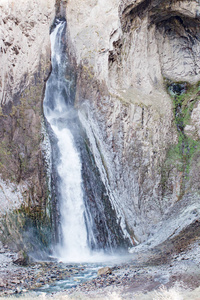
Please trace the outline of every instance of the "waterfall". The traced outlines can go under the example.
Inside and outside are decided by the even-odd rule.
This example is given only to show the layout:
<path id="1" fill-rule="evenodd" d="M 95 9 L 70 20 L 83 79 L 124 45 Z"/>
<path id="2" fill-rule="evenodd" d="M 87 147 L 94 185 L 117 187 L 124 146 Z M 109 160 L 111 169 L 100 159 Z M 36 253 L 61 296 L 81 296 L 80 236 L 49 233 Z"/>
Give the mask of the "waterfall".
<path id="1" fill-rule="evenodd" d="M 58 244 L 55 255 L 63 261 L 92 261 L 104 258 L 100 253 L 100 249 L 104 250 L 108 253 L 112 253 L 114 249 L 130 247 L 130 241 L 124 234 L 114 209 L 111 204 L 108 191 L 101 177 L 101 173 L 98 165 L 96 165 L 87 134 L 80 122 L 76 111 L 73 106 L 74 98 L 74 82 L 72 74 L 70 74 L 70 66 L 66 52 L 66 21 L 62 20 L 56 19 L 54 23 L 50 37 L 51 41 L 51 53 L 52 71 L 46 85 L 43 107 L 51 142 L 52 152 L 52 170 L 53 186 L 52 191 L 53 195 L 53 208 L 55 212 L 52 214 L 55 232 L 55 236 L 59 236 Z"/>
<path id="2" fill-rule="evenodd" d="M 89 255 L 88 239 L 88 235 L 87 231 L 89 226 L 85 221 L 86 217 L 84 200 L 83 199 L 81 167 L 80 155 L 76 147 L 74 137 L 72 133 L 76 117 L 76 113 L 73 108 L 70 89 L 71 81 L 65 78 L 67 64 L 65 39 L 66 21 L 57 21 L 54 28 L 50 36 L 51 42 L 51 49 L 52 71 L 50 76 L 47 82 L 43 106 L 44 110 L 44 114 L 57 140 L 58 157 L 57 172 L 59 178 L 59 200 L 60 208 L 62 240 L 57 248 L 57 254 L 62 260 L 73 261 L 78 261 L 84 259 Z"/>

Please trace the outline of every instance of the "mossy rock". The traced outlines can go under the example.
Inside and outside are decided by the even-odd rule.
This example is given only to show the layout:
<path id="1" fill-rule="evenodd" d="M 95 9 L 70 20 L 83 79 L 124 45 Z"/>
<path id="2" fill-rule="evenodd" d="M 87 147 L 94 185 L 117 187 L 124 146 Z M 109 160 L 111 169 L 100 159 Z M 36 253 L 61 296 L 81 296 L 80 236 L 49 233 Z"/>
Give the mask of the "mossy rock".
<path id="1" fill-rule="evenodd" d="M 167 152 L 166 159 L 162 167 L 161 172 L 161 182 L 162 192 L 164 196 L 169 188 L 169 180 L 170 174 L 175 173 L 181 173 L 181 190 L 179 198 L 184 194 L 187 183 L 190 179 L 189 177 L 191 165 L 193 165 L 193 162 L 200 152 L 200 140 L 193 139 L 185 134 L 184 130 L 186 125 L 190 123 L 191 114 L 196 104 L 200 99 L 200 82 L 193 85 L 186 82 L 177 82 L 175 83 L 165 79 L 166 88 L 170 95 L 173 102 L 174 120 L 177 129 L 178 137 L 178 143 L 170 147 Z"/>

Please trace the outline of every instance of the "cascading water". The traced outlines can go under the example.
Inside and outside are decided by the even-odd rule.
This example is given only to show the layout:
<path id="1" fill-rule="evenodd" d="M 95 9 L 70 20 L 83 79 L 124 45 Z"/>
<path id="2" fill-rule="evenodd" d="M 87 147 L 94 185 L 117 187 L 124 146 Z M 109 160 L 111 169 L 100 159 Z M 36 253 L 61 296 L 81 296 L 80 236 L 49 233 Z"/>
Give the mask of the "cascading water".
<path id="1" fill-rule="evenodd" d="M 55 211 L 53 219 L 56 224 L 55 228 L 56 236 L 61 236 L 58 242 L 58 247 L 56 247 L 56 255 L 63 261 L 92 261 L 100 259 L 99 249 L 103 249 L 110 253 L 119 247 L 125 247 L 130 246 L 130 242 L 124 236 L 115 212 L 110 202 L 108 193 L 102 180 L 89 146 L 87 136 L 80 124 L 77 114 L 73 106 L 74 93 L 73 88 L 74 82 L 71 75 L 68 71 L 70 68 L 66 54 L 66 40 L 65 36 L 66 26 L 66 21 L 56 19 L 51 34 L 51 50 L 52 72 L 47 82 L 44 101 L 43 105 L 44 109 L 44 114 L 48 122 L 47 127 L 49 131 L 52 148 L 52 165 L 53 187 L 52 191 L 56 199 L 52 205 Z M 60 228 L 61 234 L 59 234 L 58 228 Z M 99 251 L 95 253 L 90 250 Z"/>
<path id="2" fill-rule="evenodd" d="M 71 82 L 65 79 L 66 66 L 67 64 L 65 50 L 65 39 L 66 21 L 57 21 L 56 27 L 54 29 L 51 34 L 52 71 L 47 83 L 44 101 L 44 114 L 53 132 L 57 139 L 57 144 L 59 160 L 58 161 L 57 172 L 60 179 L 59 184 L 59 196 L 61 221 L 62 241 L 57 249 L 59 257 L 64 260 L 73 261 L 83 260 L 89 253 L 89 249 L 87 241 L 88 237 L 85 220 L 85 207 L 83 199 L 80 156 L 75 146 L 75 142 L 72 134 L 70 130 L 70 126 L 73 126 L 73 120 L 75 117 L 75 112 L 72 106 L 72 101 L 70 93 L 70 88 Z"/>

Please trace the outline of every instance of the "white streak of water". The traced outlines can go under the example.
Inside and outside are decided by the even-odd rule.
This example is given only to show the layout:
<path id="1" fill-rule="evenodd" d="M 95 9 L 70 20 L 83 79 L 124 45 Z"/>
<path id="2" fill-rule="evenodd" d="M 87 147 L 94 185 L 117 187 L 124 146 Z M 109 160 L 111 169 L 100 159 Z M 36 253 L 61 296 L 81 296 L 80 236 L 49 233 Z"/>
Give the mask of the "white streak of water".
<path id="1" fill-rule="evenodd" d="M 61 179 L 60 187 L 61 191 L 61 227 L 63 235 L 63 240 L 62 244 L 59 248 L 60 255 L 62 259 L 69 261 L 77 261 L 86 259 L 89 253 L 87 242 L 87 234 L 84 217 L 84 211 L 85 209 L 83 199 L 83 195 L 81 186 L 82 182 L 81 173 L 81 164 L 79 155 L 74 145 L 73 137 L 69 129 L 65 128 L 60 130 L 55 126 L 51 126 L 58 139 L 58 145 L 61 156 L 61 161 L 58 167 L 58 173 Z"/>
<path id="2" fill-rule="evenodd" d="M 72 111 L 72 108 L 70 104 L 66 102 L 65 94 L 69 93 L 67 90 L 67 84 L 69 87 L 69 82 L 65 78 L 65 67 L 66 62 L 64 58 L 63 43 L 63 34 L 66 27 L 65 22 L 60 22 L 56 27 L 51 34 L 52 72 L 50 77 L 47 83 L 44 102 L 44 113 L 57 139 L 58 154 L 59 162 L 57 167 L 57 171 L 60 178 L 59 186 L 61 223 L 62 237 L 62 241 L 57 248 L 57 256 L 63 261 L 73 261 L 73 262 L 86 260 L 90 253 L 87 241 L 87 231 L 84 216 L 85 208 L 83 199 L 80 156 L 76 148 L 73 136 L 69 128 L 70 111 Z"/>

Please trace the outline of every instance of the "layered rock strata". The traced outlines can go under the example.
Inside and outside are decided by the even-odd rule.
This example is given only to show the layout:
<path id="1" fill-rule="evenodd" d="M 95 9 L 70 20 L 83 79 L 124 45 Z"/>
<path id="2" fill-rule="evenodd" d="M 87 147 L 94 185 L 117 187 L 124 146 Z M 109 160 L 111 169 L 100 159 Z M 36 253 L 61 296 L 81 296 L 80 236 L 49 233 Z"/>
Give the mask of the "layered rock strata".
<path id="1" fill-rule="evenodd" d="M 199 4 L 195 1 L 121 1 L 117 0 L 103 1 L 76 1 L 68 1 L 67 8 L 68 32 L 72 45 L 70 50 L 76 59 L 78 66 L 78 84 L 76 98 L 76 105 L 79 110 L 80 118 L 90 140 L 90 148 L 93 153 L 113 206 L 116 210 L 122 226 L 125 232 L 129 232 L 135 242 L 143 242 L 159 223 L 178 201 L 185 201 L 190 194 L 198 202 L 195 192 L 199 190 L 198 184 L 191 184 L 199 180 L 199 174 L 195 166 L 199 164 L 199 146 L 188 139 L 187 130 L 199 141 L 197 113 L 199 104 L 198 87 L 197 83 L 200 78 L 199 59 L 200 50 L 199 27 Z M 176 92 L 181 81 L 186 83 L 184 103 L 177 104 L 182 93 Z M 180 106 L 182 112 L 177 114 L 176 108 Z M 174 91 L 170 92 L 174 85 L 177 86 Z M 178 123 L 184 122 L 184 127 Z"/>

